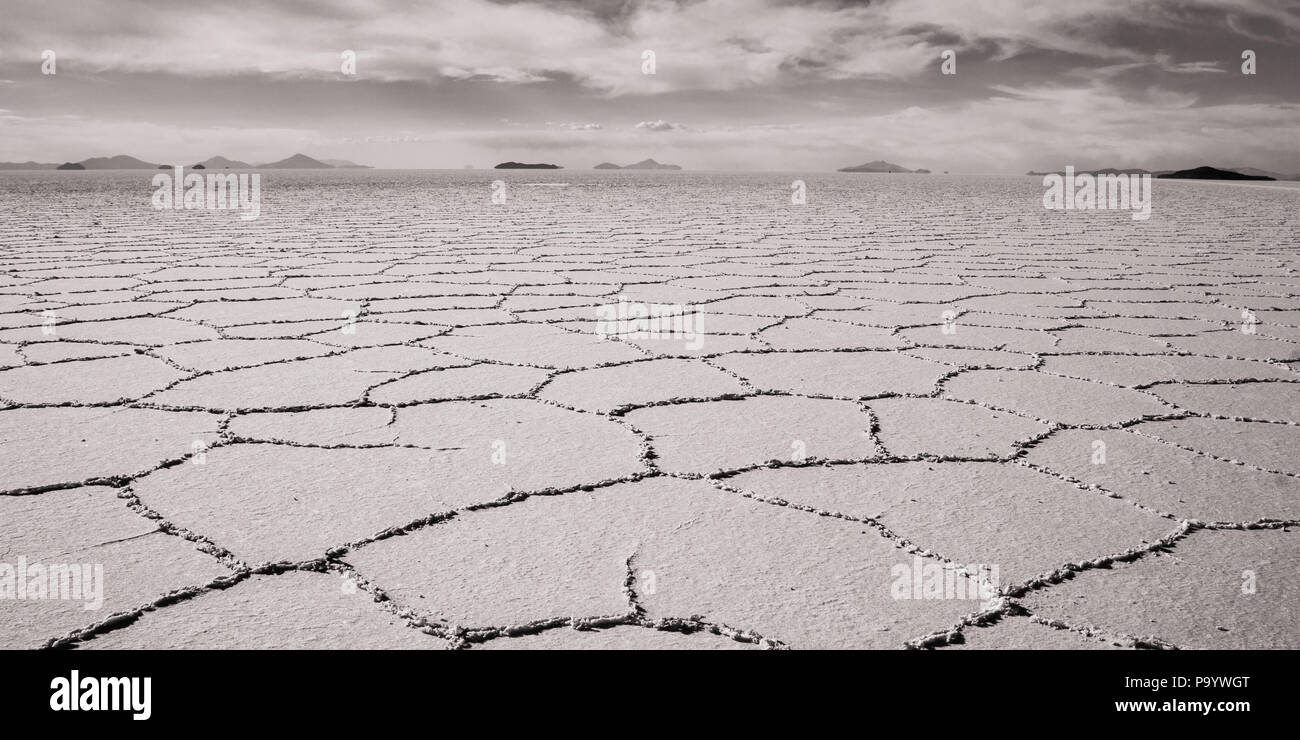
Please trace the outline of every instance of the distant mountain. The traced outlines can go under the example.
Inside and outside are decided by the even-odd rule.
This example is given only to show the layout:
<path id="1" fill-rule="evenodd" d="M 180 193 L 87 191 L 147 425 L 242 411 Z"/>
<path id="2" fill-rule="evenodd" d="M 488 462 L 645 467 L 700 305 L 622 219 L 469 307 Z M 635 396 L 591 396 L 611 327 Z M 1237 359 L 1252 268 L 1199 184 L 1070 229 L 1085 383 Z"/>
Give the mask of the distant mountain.
<path id="1" fill-rule="evenodd" d="M 495 165 L 494 169 L 561 169 L 559 165 L 541 163 L 535 164 L 528 164 L 511 161 Z"/>
<path id="2" fill-rule="evenodd" d="M 258 165 L 257 168 L 262 169 L 329 169 L 333 166 L 299 153 L 285 159 L 274 162 Z"/>
<path id="3" fill-rule="evenodd" d="M 19 163 L 13 162 L 0 162 L 0 170 L 52 170 L 58 168 L 58 163 L 40 163 L 32 161 Z"/>
<path id="4" fill-rule="evenodd" d="M 214 156 L 195 165 L 191 168 L 197 168 L 200 164 L 206 169 L 253 169 L 252 165 L 243 161 L 233 160 L 220 156 Z"/>
<path id="5" fill-rule="evenodd" d="M 593 169 L 603 170 L 616 169 L 623 169 L 621 166 L 607 162 L 603 162 L 593 167 Z"/>
<path id="6" fill-rule="evenodd" d="M 914 171 L 902 167 L 898 165 L 881 160 L 877 160 L 860 165 L 838 169 L 841 172 L 876 173 L 910 173 Z"/>
<path id="7" fill-rule="evenodd" d="M 159 165 L 148 163 L 126 155 L 118 155 L 111 157 L 103 157 L 91 158 L 81 161 L 82 168 L 89 170 L 151 169 L 157 169 Z"/>
<path id="8" fill-rule="evenodd" d="M 1101 175 L 1106 174 L 1139 175 L 1149 174 L 1157 178 L 1176 179 L 1271 180 L 1300 180 L 1300 175 L 1289 175 L 1248 167 L 1238 167 L 1223 169 L 1205 166 L 1192 169 L 1174 171 L 1170 170 L 1153 171 L 1137 168 L 1120 169 L 1106 168 L 1095 170 L 1079 171 L 1075 174 Z M 1064 171 L 1050 172 L 1031 171 L 1025 174 L 1032 176 L 1042 176 L 1052 174 L 1062 175 Z"/>
<path id="9" fill-rule="evenodd" d="M 357 164 L 347 160 L 335 159 L 326 159 L 321 161 L 335 168 L 356 169 L 367 169 L 374 168 L 370 166 Z"/>
<path id="10" fill-rule="evenodd" d="M 1124 169 L 1108 168 L 1103 168 L 1098 170 L 1076 171 L 1076 175 L 1080 174 L 1099 175 L 1111 175 L 1115 174 L 1132 175 L 1155 174 L 1148 170 L 1137 168 Z M 1053 172 L 1041 172 L 1031 171 L 1026 174 L 1033 176 L 1043 176 L 1053 174 L 1060 175 L 1064 175 L 1064 170 Z"/>
<path id="11" fill-rule="evenodd" d="M 1300 179 L 1300 174 L 1296 174 L 1288 175 L 1271 171 L 1248 167 L 1230 167 L 1229 170 L 1235 172 L 1245 175 L 1271 177 L 1277 180 L 1295 181 Z"/>
<path id="12" fill-rule="evenodd" d="M 638 170 L 678 170 L 683 169 L 679 166 L 670 164 L 661 164 L 652 159 L 647 159 L 640 162 L 625 166 L 621 169 Z"/>
<path id="13" fill-rule="evenodd" d="M 173 164 L 153 164 L 125 155 L 89 158 L 78 163 L 67 162 L 63 164 L 28 162 L 20 163 L 0 162 L 0 170 L 47 170 L 51 169 L 74 170 L 171 169 Z M 301 169 L 358 168 L 370 168 L 344 160 L 317 160 L 302 154 L 296 154 L 286 159 L 256 166 L 243 161 L 216 156 L 190 166 L 190 169 Z"/>
<path id="14" fill-rule="evenodd" d="M 1202 166 L 1193 169 L 1181 170 L 1166 174 L 1158 175 L 1158 177 L 1166 179 L 1193 179 L 1216 180 L 1236 180 L 1269 181 L 1277 179 L 1269 176 L 1260 176 L 1243 174 L 1227 170 L 1223 170 L 1208 166 Z"/>

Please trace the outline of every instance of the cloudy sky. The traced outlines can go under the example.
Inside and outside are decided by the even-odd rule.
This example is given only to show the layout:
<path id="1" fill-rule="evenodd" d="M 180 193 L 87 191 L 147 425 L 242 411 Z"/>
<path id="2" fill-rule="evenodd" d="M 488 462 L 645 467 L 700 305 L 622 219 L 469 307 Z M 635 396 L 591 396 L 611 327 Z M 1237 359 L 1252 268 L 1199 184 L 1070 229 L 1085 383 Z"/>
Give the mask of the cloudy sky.
<path id="1" fill-rule="evenodd" d="M 155 162 L 191 162 L 217 154 L 258 163 L 298 152 L 386 167 L 484 167 L 510 159 L 588 168 L 603 160 L 624 164 L 649 157 L 695 169 L 827 170 L 875 159 L 954 172 L 1014 172 L 1065 167 L 1142 166 L 1160 169 L 1210 164 L 1300 172 L 1300 3 L 1295 0 L 887 0 L 872 2 L 795 0 L 313 0 L 190 2 L 170 0 L 0 0 L 0 161 L 62 161 L 125 153 Z M 1256 53 L 1258 75 L 1242 75 L 1242 51 Z M 42 51 L 56 52 L 56 75 L 41 75 Z M 956 75 L 941 75 L 941 53 L 956 53 Z M 356 75 L 341 73 L 343 50 L 356 52 Z M 655 53 L 655 75 L 643 74 L 644 50 Z"/>

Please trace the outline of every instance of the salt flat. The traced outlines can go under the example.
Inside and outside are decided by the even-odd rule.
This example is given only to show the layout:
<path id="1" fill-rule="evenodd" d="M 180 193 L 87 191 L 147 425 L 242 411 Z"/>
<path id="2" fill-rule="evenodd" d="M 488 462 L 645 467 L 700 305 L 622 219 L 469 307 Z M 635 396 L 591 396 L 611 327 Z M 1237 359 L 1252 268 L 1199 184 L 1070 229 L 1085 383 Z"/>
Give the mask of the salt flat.
<path id="1" fill-rule="evenodd" d="M 1300 295 L 1299 188 L 1157 181 L 1149 222 L 1122 212 L 1045 211 L 1037 178 L 787 174 L 363 171 L 264 174 L 260 219 L 217 211 L 153 211 L 147 173 L 3 173 L 0 189 L 0 562 L 102 564 L 103 608 L 53 598 L 0 598 L 0 647 L 621 648 L 1300 648 Z M 617 305 L 676 307 L 695 323 L 656 335 L 647 323 L 608 321 Z M 935 571 L 956 583 L 992 585 L 992 599 L 930 588 Z M 807 182 L 807 204 L 790 203 L 790 181 Z M 494 179 L 506 181 L 506 202 L 492 202 Z"/>

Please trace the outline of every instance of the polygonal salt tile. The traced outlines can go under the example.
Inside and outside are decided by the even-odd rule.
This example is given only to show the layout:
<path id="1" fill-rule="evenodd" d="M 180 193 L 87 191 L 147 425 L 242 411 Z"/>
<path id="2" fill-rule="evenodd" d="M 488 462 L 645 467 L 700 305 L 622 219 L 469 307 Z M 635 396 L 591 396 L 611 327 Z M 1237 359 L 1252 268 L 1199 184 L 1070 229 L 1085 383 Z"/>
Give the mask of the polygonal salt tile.
<path id="1" fill-rule="evenodd" d="M 754 633 L 798 647 L 901 647 L 906 640 L 950 625 L 975 607 L 964 600 L 894 599 L 892 567 L 911 558 L 887 540 L 857 523 L 824 518 L 718 491 L 706 483 L 661 477 L 553 497 L 535 497 L 507 506 L 470 512 L 404 536 L 381 540 L 348 554 L 345 559 L 402 605 L 418 607 L 454 625 L 470 627 L 510 627 L 558 617 L 620 615 L 631 611 L 623 586 L 629 569 L 655 583 L 638 595 L 650 619 L 700 617 L 710 623 Z"/>
<path id="2" fill-rule="evenodd" d="M 578 630 L 564 627 L 545 630 L 541 632 L 511 637 L 501 637 L 473 646 L 474 650 L 571 650 L 575 649 L 596 650 L 732 650 L 757 649 L 757 645 L 701 630 L 689 633 L 636 626 L 619 625 L 607 628 Z"/>
<path id="3" fill-rule="evenodd" d="M 675 335 L 641 338 L 621 338 L 623 343 L 641 350 L 648 356 L 673 357 L 706 357 L 731 352 L 754 351 L 763 351 L 768 349 L 767 345 L 757 339 L 747 336 L 715 334 L 706 333 L 693 337 Z"/>
<path id="4" fill-rule="evenodd" d="M 1178 407 L 1195 413 L 1216 415 L 1239 419 L 1281 421 L 1300 424 L 1300 383 L 1270 382 L 1244 383 L 1174 384 L 1154 386 L 1151 393 Z"/>
<path id="5" fill-rule="evenodd" d="M 1084 352 L 1089 353 L 1111 352 L 1115 353 L 1150 354 L 1170 351 L 1167 343 L 1146 337 L 1099 329 L 1085 328 L 1070 328 L 1053 332 L 1058 338 L 1057 346 L 1051 351 L 1062 353 Z"/>
<path id="6" fill-rule="evenodd" d="M 984 349 L 1002 349 L 1030 353 L 1052 351 L 1055 346 L 1055 338 L 1051 332 L 1033 330 L 977 326 L 964 324 L 959 316 L 955 322 L 946 327 L 941 325 L 916 327 L 904 329 L 898 333 L 899 337 L 919 345 Z"/>
<path id="7" fill-rule="evenodd" d="M 1018 449 L 1014 443 L 1036 437 L 1051 429 L 1047 424 L 1008 413 L 995 411 L 976 405 L 931 398 L 887 398 L 871 401 L 868 405 L 877 418 L 880 443 L 889 454 L 906 457 L 921 455 L 960 457 L 982 457 L 1011 455 Z"/>
<path id="8" fill-rule="evenodd" d="M 1165 381 L 1188 381 L 1272 378 L 1283 378 L 1291 376 L 1287 369 L 1255 361 L 1170 355 L 1156 356 L 1093 355 L 1046 356 L 1041 369 L 1046 372 L 1132 387 L 1137 387 Z"/>
<path id="9" fill-rule="evenodd" d="M 79 359 L 93 359 L 107 357 L 116 357 L 137 354 L 137 346 L 128 344 L 114 344 L 82 343 L 67 341 L 45 342 L 29 344 L 22 347 L 22 354 L 31 364 L 40 364 Z"/>
<path id="10" fill-rule="evenodd" d="M 1019 465 L 987 462 L 905 462 L 893 463 L 764 469 L 747 472 L 728 480 L 729 486 L 823 511 L 874 519 L 907 540 L 959 563 L 996 567 L 1001 587 L 1022 583 L 1069 563 L 1118 554 L 1171 533 L 1176 524 L 1158 516 Z"/>
<path id="11" fill-rule="evenodd" d="M 367 321 L 348 321 L 339 327 L 308 335 L 309 339 L 329 345 L 340 347 L 370 347 L 384 345 L 407 344 L 439 335 L 445 332 L 447 328 L 438 326 Z"/>
<path id="12" fill-rule="evenodd" d="M 213 590 L 144 615 L 129 626 L 103 634 L 79 646 L 92 649 L 132 650 L 147 649 L 154 650 L 297 649 L 302 650 L 447 649 L 448 642 L 404 625 L 403 620 L 377 606 L 372 597 L 336 574 L 295 571 L 276 575 L 255 575 L 229 588 Z"/>
<path id="13" fill-rule="evenodd" d="M 160 405 L 233 410 L 240 409 L 280 408 L 349 403 L 360 399 L 368 388 L 411 371 L 462 364 L 462 361 L 419 347 L 394 346 L 377 348 L 365 348 L 338 355 L 278 363 L 205 375 L 185 381 L 148 399 Z"/>
<path id="14" fill-rule="evenodd" d="M 602 413 L 621 406 L 646 404 L 679 399 L 701 399 L 742 392 L 743 388 L 734 377 L 698 361 L 675 359 L 661 359 L 559 374 L 543 388 L 537 397 L 577 408 Z"/>
<path id="15" fill-rule="evenodd" d="M 1153 397 L 1137 391 L 1080 380 L 1059 377 L 1033 371 L 972 370 L 951 379 L 945 385 L 945 394 L 950 397 L 1012 410 L 1044 420 L 1074 425 L 1105 425 L 1173 412 Z"/>
<path id="16" fill-rule="evenodd" d="M 630 411 L 625 417 L 631 425 L 649 435 L 660 468 L 668 472 L 706 474 L 764 463 L 771 460 L 834 459 L 867 459 L 880 453 L 870 434 L 870 420 L 855 403 L 842 401 L 775 396 L 759 396 L 738 400 L 714 401 L 655 406 Z"/>
<path id="17" fill-rule="evenodd" d="M 1194 337 L 1176 337 L 1169 340 L 1174 347 L 1180 350 L 1205 355 L 1253 359 L 1290 360 L 1300 359 L 1300 344 L 1276 339 L 1259 334 L 1246 334 L 1236 330 L 1223 330 L 1204 333 Z"/>
<path id="18" fill-rule="evenodd" d="M 1177 318 L 1152 318 L 1116 317 L 1114 318 L 1090 318 L 1080 319 L 1078 323 L 1088 327 L 1148 336 L 1182 336 L 1195 335 L 1215 328 L 1215 323 L 1199 319 Z"/>
<path id="19" fill-rule="evenodd" d="M 0 542 L 4 542 L 0 568 L 0 593 L 12 587 L 0 600 L 0 649 L 35 648 L 50 640 L 106 620 L 110 615 L 143 607 L 178 589 L 200 586 L 231 572 L 185 539 L 159 532 L 155 522 L 131 511 L 110 487 L 88 486 L 33 495 L 0 497 Z M 64 566 L 80 574 L 79 583 L 57 581 L 51 590 L 50 567 Z M 19 578 L 23 581 L 23 596 L 18 598 Z"/>
<path id="20" fill-rule="evenodd" d="M 10 491 L 80 483 L 90 479 L 101 479 L 136 475 L 169 460 L 176 460 L 212 444 L 218 434 L 219 416 L 197 412 L 171 412 L 144 408 L 71 408 L 8 409 L 0 412 L 0 470 L 6 471 L 0 489 Z"/>
<path id="21" fill-rule="evenodd" d="M 348 312 L 355 317 L 361 306 L 356 302 L 315 298 L 286 298 L 282 299 L 208 302 L 192 306 L 168 314 L 172 317 L 202 322 L 214 326 L 231 326 L 240 324 L 294 322 L 309 320 L 341 319 Z"/>
<path id="22" fill-rule="evenodd" d="M 0 344 L 0 368 L 16 366 L 25 364 L 25 359 L 19 352 L 19 345 Z"/>
<path id="23" fill-rule="evenodd" d="M 904 346 L 903 342 L 892 336 L 888 329 L 820 319 L 793 318 L 759 333 L 759 338 L 777 349 L 830 349 L 847 348 L 890 349 Z"/>
<path id="24" fill-rule="evenodd" d="M 1077 430 L 1060 432 L 1033 448 L 1025 459 L 1045 468 L 1097 486 L 1161 512 L 1204 521 L 1256 521 L 1262 519 L 1300 519 L 1300 478 L 1262 471 L 1203 456 L 1132 432 L 1120 430 Z"/>
<path id="25" fill-rule="evenodd" d="M 712 360 L 718 365 L 745 378 L 760 389 L 855 398 L 895 393 L 927 394 L 933 391 L 936 383 L 950 368 L 930 361 L 885 351 L 837 352 L 812 351 L 807 352 L 739 353 L 721 356 Z"/>
<path id="26" fill-rule="evenodd" d="M 0 371 L 0 399 L 22 404 L 93 403 L 110 403 L 122 400 L 134 400 L 165 387 L 187 375 L 159 360 L 141 355 L 64 362 L 21 367 Z"/>
<path id="27" fill-rule="evenodd" d="M 577 368 L 644 358 L 643 353 L 627 344 L 588 334 L 570 332 L 549 325 L 529 324 L 511 324 L 460 328 L 438 337 L 421 342 L 422 345 L 465 357 L 549 368 Z"/>
<path id="28" fill-rule="evenodd" d="M 1114 564 L 1110 569 L 1081 571 L 1068 581 L 1028 593 L 1020 602 L 1036 615 L 1078 627 L 1091 627 L 1137 637 L 1153 636 L 1183 648 L 1240 650 L 1245 649 L 1300 649 L 1300 633 L 1294 627 L 1300 619 L 1300 549 L 1296 541 L 1300 534 L 1293 530 L 1198 530 L 1176 543 L 1169 552 L 1150 553 L 1133 562 Z"/>
<path id="29" fill-rule="evenodd" d="M 137 481 L 132 487 L 143 502 L 175 524 L 199 532 L 248 563 L 309 560 L 323 557 L 329 549 L 471 502 L 491 500 L 499 494 L 456 485 L 449 454 L 410 448 L 327 449 L 266 444 L 239 444 L 208 450 L 204 465 L 181 465 L 159 470 Z"/>
<path id="30" fill-rule="evenodd" d="M 1038 361 L 1033 355 L 999 350 L 987 350 L 956 348 L 940 348 L 918 347 L 903 352 L 907 355 L 959 367 L 1002 369 L 1028 369 L 1034 367 Z"/>
<path id="31" fill-rule="evenodd" d="M 1300 449 L 1300 428 L 1294 425 L 1198 418 L 1145 422 L 1129 429 L 1132 431 L 1228 460 L 1233 460 L 1270 470 L 1300 475 L 1300 460 L 1295 452 Z"/>
<path id="32" fill-rule="evenodd" d="M 266 340 L 238 339 L 219 339 L 215 340 L 179 344 L 155 350 L 155 354 L 193 371 L 210 371 L 237 368 L 295 359 L 305 359 L 340 351 L 311 341 L 294 339 L 270 339 Z"/>
<path id="33" fill-rule="evenodd" d="M 549 371 L 537 368 L 484 363 L 465 367 L 448 367 L 419 373 L 373 388 L 368 395 L 371 402 L 383 404 L 406 404 L 428 401 L 482 397 L 497 395 L 507 396 L 526 394 L 548 377 Z"/>

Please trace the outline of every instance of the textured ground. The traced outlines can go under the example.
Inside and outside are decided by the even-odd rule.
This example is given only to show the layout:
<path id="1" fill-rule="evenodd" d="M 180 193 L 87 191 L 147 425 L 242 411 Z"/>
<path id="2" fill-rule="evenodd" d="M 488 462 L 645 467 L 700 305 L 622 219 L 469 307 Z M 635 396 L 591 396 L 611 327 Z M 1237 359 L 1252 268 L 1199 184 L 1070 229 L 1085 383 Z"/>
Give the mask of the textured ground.
<path id="1" fill-rule="evenodd" d="M 1300 283 L 1296 211 L 1300 190 L 1158 182 L 1152 220 L 1134 223 L 1125 213 L 1043 212 L 1034 179 L 808 177 L 808 205 L 790 205 L 788 178 L 511 173 L 509 202 L 493 206 L 488 176 L 361 173 L 341 182 L 284 175 L 263 183 L 263 217 L 147 210 L 147 176 L 85 174 L 72 185 L 50 172 L 29 182 L 0 181 L 8 209 L 0 228 L 0 561 L 103 563 L 106 606 L 91 613 L 75 602 L 0 600 L 0 647 L 627 648 L 951 648 L 1300 647 Z M 683 340 L 601 336 L 596 307 L 618 299 L 694 307 L 706 336 L 697 350 Z M 894 566 L 933 563 L 997 565 L 997 600 L 894 598 Z"/>

